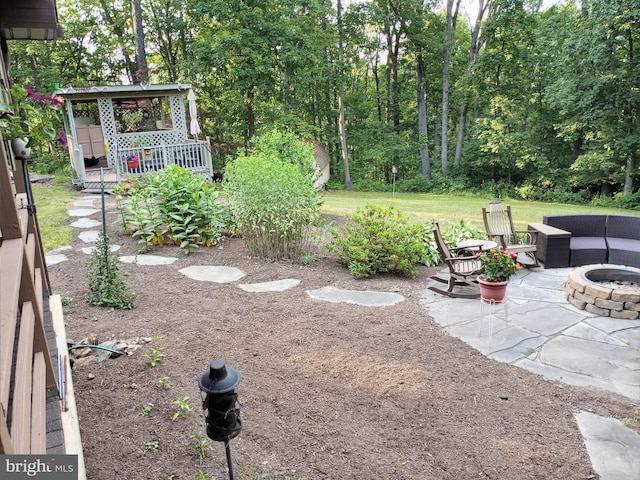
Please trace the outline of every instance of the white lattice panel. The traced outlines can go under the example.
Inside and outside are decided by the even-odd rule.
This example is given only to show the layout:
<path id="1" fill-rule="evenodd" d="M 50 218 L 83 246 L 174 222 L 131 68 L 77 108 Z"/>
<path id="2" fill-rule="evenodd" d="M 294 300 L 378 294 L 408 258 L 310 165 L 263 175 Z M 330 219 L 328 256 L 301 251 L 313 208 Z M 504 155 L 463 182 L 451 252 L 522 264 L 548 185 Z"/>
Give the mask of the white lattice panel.
<path id="1" fill-rule="evenodd" d="M 98 98 L 98 105 L 100 116 L 100 120 L 102 127 L 104 138 L 108 146 L 107 160 L 110 167 L 114 167 L 116 161 L 115 156 L 117 148 L 117 128 L 113 111 L 112 102 L 112 98 Z"/>
<path id="2" fill-rule="evenodd" d="M 180 136 L 180 141 L 188 138 L 187 129 L 187 125 L 185 113 L 184 97 L 180 95 L 173 95 L 169 97 L 169 101 L 171 108 L 171 113 L 173 121 L 173 128 Z"/>

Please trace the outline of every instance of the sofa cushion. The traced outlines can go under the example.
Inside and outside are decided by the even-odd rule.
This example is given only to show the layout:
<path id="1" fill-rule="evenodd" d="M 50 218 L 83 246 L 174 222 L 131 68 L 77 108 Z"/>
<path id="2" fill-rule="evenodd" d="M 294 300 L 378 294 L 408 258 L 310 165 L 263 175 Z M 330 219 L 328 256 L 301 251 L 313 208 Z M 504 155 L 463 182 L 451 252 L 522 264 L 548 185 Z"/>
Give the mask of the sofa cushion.
<path id="1" fill-rule="evenodd" d="M 640 268 L 640 240 L 637 240 L 625 238 L 607 238 L 607 243 L 609 247 L 609 252 L 608 263 L 633 267 Z"/>
<path id="2" fill-rule="evenodd" d="M 543 223 L 557 228 L 571 232 L 572 237 L 605 237 L 607 221 L 607 215 L 597 214 L 592 214 L 574 215 L 570 214 L 568 215 L 549 215 L 543 217 Z"/>
<path id="3" fill-rule="evenodd" d="M 606 237 L 611 237 L 640 240 L 640 216 L 628 215 L 609 215 L 607 221 Z"/>
<path id="4" fill-rule="evenodd" d="M 570 260 L 569 265 L 573 267 L 592 264 L 607 263 L 608 255 L 607 245 L 604 237 L 572 237 L 570 241 Z"/>

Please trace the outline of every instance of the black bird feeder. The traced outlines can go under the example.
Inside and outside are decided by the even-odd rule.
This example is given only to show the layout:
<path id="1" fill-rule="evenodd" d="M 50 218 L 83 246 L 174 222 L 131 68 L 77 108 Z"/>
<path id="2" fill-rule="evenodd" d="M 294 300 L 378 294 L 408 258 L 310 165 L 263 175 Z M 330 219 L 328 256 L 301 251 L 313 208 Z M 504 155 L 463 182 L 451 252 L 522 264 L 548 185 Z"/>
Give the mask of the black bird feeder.
<path id="1" fill-rule="evenodd" d="M 214 441 L 224 442 L 227 459 L 230 480 L 234 480 L 233 468 L 230 451 L 229 441 L 234 438 L 241 432 L 241 426 L 240 410 L 236 407 L 237 401 L 237 394 L 235 390 L 241 379 L 238 371 L 230 367 L 226 367 L 223 360 L 218 359 L 211 362 L 209 371 L 202 373 L 199 379 L 199 387 L 206 395 L 203 401 L 203 409 L 207 411 L 206 417 L 207 431 L 207 436 Z"/>

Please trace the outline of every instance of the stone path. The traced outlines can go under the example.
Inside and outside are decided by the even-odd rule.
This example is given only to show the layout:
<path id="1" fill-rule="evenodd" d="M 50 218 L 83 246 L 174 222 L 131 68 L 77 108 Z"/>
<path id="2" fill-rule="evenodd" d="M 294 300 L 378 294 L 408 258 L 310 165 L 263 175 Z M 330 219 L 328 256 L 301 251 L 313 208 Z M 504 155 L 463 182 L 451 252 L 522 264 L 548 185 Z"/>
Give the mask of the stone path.
<path id="1" fill-rule="evenodd" d="M 628 397 L 633 402 L 640 402 L 640 320 L 622 320 L 600 317 L 575 308 L 566 301 L 563 287 L 571 269 L 542 269 L 522 270 L 509 283 L 506 302 L 498 305 L 484 304 L 478 300 L 452 299 L 425 289 L 421 302 L 434 320 L 452 334 L 490 358 L 512 364 L 548 378 L 579 386 L 593 386 L 606 389 Z M 594 468 L 602 480 L 626 480 L 640 478 L 640 436 L 618 420 L 602 417 L 586 412 L 579 412 L 576 419 Z M 322 301 L 351 303 L 371 308 L 393 305 L 406 299 L 397 293 L 370 291 L 353 291 L 326 287 L 306 292 L 311 297 Z M 86 243 L 96 243 L 99 230 L 86 230 L 100 226 L 101 222 L 87 217 L 99 213 L 100 196 L 87 196 L 77 200 L 68 215 L 78 218 L 70 225 L 83 230 L 78 236 Z M 238 282 L 246 274 L 237 268 L 221 266 L 193 266 L 179 270 L 182 274 L 197 281 L 224 283 Z M 237 284 L 238 288 L 251 292 L 282 292 L 299 284 L 297 279 L 284 279 L 276 281 L 251 284 Z M 179 258 L 154 255 L 120 256 L 120 261 L 145 265 L 166 265 L 176 262 Z M 72 247 L 63 247 L 46 255 L 47 266 L 63 262 Z M 91 254 L 93 247 L 84 247 L 81 251 Z M 112 244 L 112 252 L 121 248 Z"/>

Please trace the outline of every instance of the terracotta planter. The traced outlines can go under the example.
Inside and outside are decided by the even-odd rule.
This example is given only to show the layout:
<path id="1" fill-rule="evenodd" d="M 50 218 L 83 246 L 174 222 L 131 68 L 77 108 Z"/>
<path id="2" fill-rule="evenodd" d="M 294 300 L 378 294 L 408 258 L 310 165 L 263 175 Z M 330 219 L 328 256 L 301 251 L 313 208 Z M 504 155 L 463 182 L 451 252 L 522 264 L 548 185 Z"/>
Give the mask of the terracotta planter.
<path id="1" fill-rule="evenodd" d="M 482 276 L 478 277 L 478 282 L 480 286 L 480 292 L 482 300 L 489 302 L 500 303 L 502 302 L 506 294 L 506 289 L 509 281 L 497 282 L 490 282 L 481 277 Z"/>

